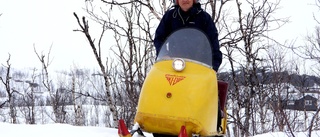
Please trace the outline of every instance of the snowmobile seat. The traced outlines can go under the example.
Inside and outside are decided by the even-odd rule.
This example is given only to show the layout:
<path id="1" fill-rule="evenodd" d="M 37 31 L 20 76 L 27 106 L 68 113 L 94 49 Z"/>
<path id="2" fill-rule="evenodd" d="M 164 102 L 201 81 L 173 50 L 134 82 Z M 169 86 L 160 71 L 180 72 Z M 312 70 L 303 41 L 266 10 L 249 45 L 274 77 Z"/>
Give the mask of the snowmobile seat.
<path id="1" fill-rule="evenodd" d="M 226 106 L 227 95 L 228 87 L 228 83 L 224 81 L 220 81 L 219 79 L 218 84 L 218 93 L 219 99 L 220 103 L 219 101 L 221 112 L 224 112 L 225 104 Z M 224 115 L 221 116 L 224 117 Z"/>

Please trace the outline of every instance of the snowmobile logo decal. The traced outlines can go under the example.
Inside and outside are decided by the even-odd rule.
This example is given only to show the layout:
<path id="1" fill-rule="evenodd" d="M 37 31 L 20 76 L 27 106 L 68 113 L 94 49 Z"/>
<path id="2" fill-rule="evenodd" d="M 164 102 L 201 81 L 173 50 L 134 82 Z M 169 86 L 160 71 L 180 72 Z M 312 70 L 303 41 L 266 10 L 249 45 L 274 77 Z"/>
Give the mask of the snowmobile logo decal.
<path id="1" fill-rule="evenodd" d="M 184 76 L 180 76 L 167 74 L 165 76 L 170 85 L 171 86 L 172 86 L 181 81 L 186 77 Z"/>

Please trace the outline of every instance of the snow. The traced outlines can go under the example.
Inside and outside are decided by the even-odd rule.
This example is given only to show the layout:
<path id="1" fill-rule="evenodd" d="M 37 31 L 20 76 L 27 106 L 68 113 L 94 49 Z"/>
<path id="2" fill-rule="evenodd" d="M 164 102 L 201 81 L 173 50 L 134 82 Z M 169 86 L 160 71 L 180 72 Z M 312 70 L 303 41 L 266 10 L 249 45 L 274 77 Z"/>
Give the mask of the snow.
<path id="1" fill-rule="evenodd" d="M 117 130 L 117 129 L 108 128 L 104 127 L 80 126 L 74 126 L 66 124 L 54 124 L 36 125 L 16 124 L 4 123 L 0 123 L 0 132 L 2 137 L 118 137 Z M 276 132 L 272 133 L 268 133 L 254 136 L 255 137 L 287 137 L 291 136 L 286 133 L 280 132 Z M 303 132 L 298 132 L 300 133 L 295 133 L 295 136 L 300 137 L 307 137 L 308 134 Z M 319 137 L 320 135 L 320 131 L 315 131 L 312 133 L 312 137 Z M 146 137 L 153 137 L 150 133 L 145 133 Z M 133 137 L 138 137 L 138 135 L 134 135 Z"/>
<path id="2" fill-rule="evenodd" d="M 36 125 L 16 124 L 4 123 L 0 123 L 0 132 L 2 137 L 118 137 L 117 130 L 117 129 L 108 128 L 104 127 L 80 126 L 74 126 L 66 124 L 54 124 Z M 150 134 L 146 134 L 147 137 L 152 137 L 152 135 Z M 137 135 L 134 135 L 134 137 L 137 137 Z"/>

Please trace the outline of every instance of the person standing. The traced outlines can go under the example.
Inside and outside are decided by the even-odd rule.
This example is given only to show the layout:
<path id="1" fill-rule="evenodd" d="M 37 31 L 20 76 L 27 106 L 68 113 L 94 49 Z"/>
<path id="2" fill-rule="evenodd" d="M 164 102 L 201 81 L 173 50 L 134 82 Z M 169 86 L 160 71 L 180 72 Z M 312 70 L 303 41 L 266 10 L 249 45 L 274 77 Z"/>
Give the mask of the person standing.
<path id="1" fill-rule="evenodd" d="M 212 64 L 215 71 L 217 71 L 221 64 L 222 60 L 222 54 L 220 50 L 220 47 L 218 39 L 218 32 L 216 27 L 210 15 L 201 8 L 201 5 L 198 0 L 174 0 L 174 7 L 167 11 L 163 16 L 155 32 L 154 45 L 156 49 L 156 54 L 158 55 L 162 45 L 168 36 L 173 32 L 179 29 L 186 27 L 196 28 L 203 31 L 208 37 L 211 43 L 212 55 L 213 60 Z"/>

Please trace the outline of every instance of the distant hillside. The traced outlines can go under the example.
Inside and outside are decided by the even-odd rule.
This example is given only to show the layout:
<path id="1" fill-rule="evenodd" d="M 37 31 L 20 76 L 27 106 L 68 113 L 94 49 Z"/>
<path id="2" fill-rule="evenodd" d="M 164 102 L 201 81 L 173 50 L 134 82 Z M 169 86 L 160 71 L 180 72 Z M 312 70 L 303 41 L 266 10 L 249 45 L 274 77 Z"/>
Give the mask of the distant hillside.
<path id="1" fill-rule="evenodd" d="M 281 72 L 273 72 L 265 68 L 261 69 L 258 69 L 257 72 L 257 80 L 253 80 L 262 84 L 282 83 L 289 83 L 294 86 L 297 87 L 312 87 L 316 85 L 320 85 L 320 77 L 318 77 L 310 75 L 304 75 L 306 74 L 301 75 L 295 74 L 291 74 L 287 71 Z M 222 72 L 218 74 L 218 79 L 221 80 L 228 81 L 230 85 L 231 83 L 232 85 L 232 80 L 231 78 L 233 74 L 230 72 Z M 245 77 L 244 79 L 245 74 L 244 71 L 240 70 L 238 70 L 235 72 L 235 76 L 239 84 L 244 83 Z"/>

